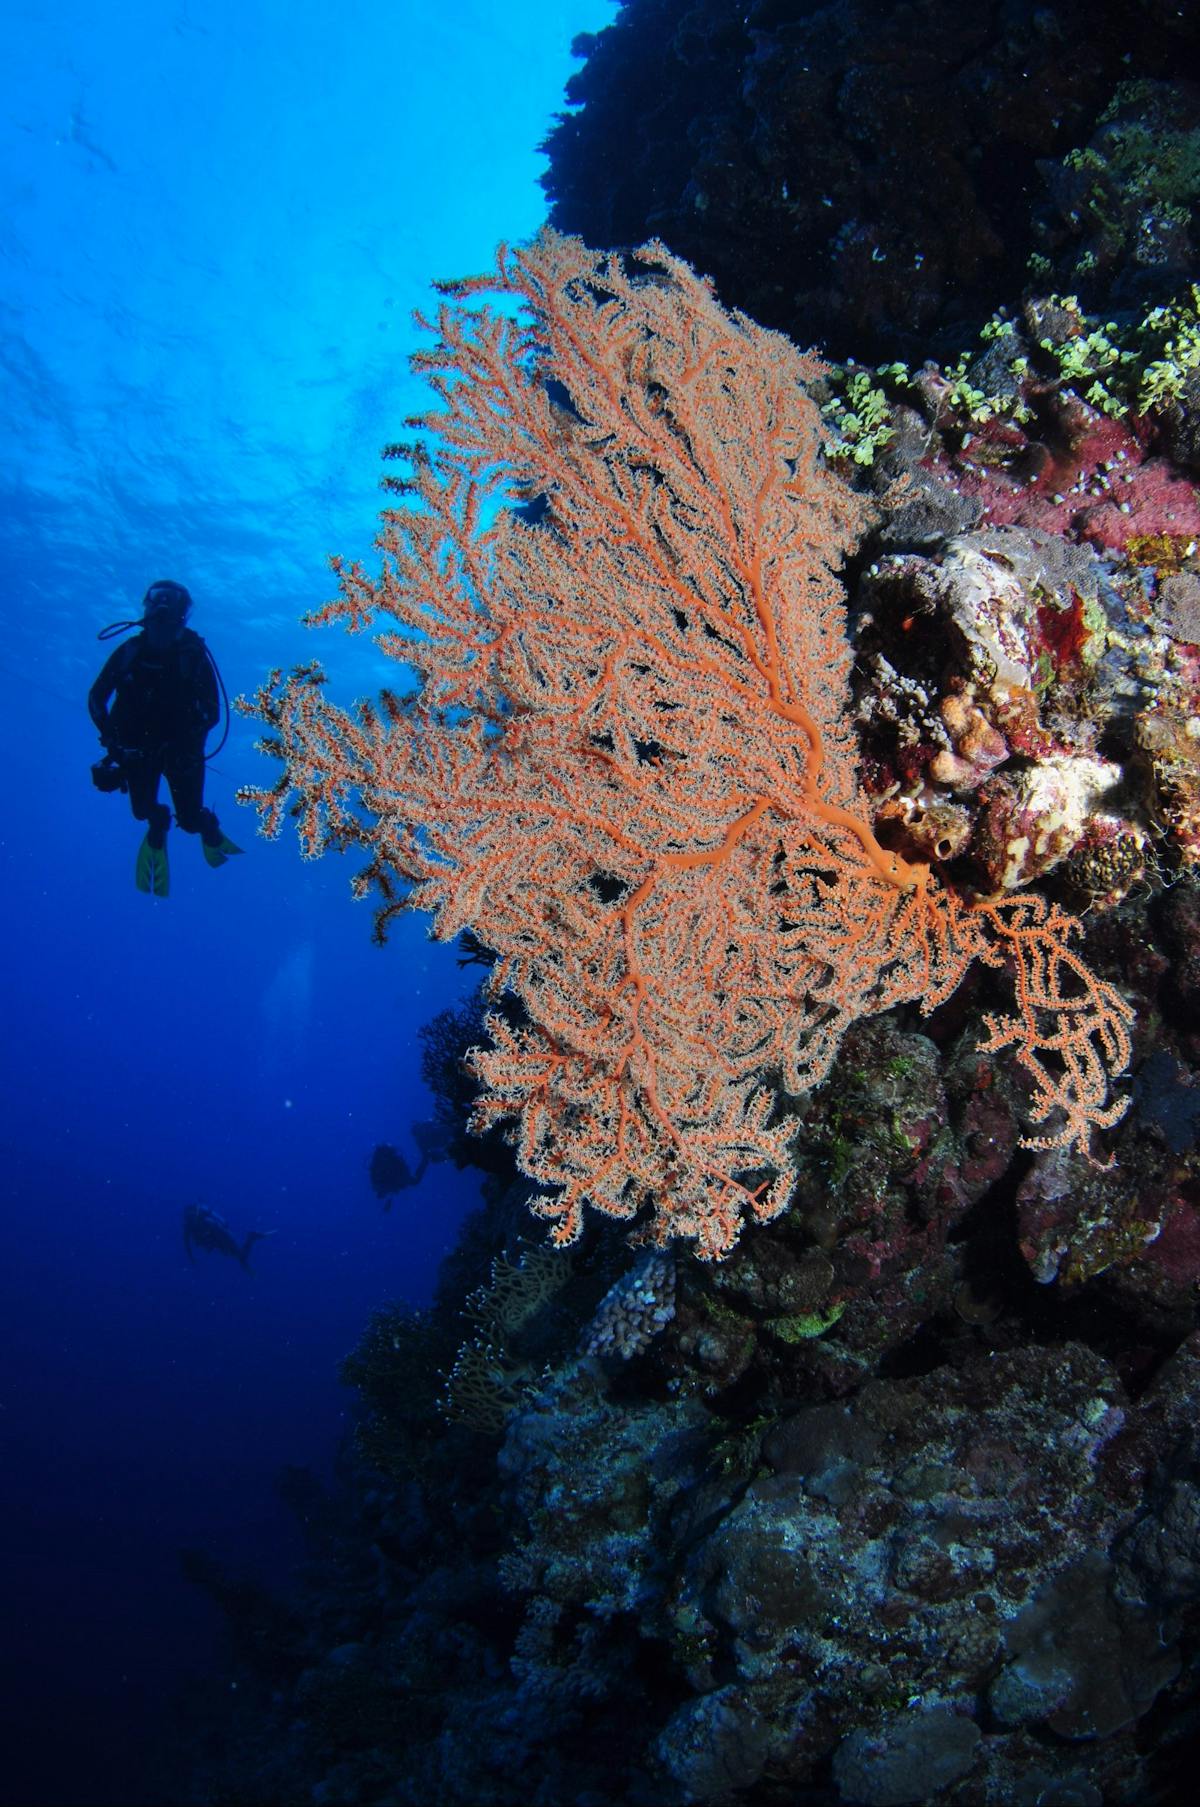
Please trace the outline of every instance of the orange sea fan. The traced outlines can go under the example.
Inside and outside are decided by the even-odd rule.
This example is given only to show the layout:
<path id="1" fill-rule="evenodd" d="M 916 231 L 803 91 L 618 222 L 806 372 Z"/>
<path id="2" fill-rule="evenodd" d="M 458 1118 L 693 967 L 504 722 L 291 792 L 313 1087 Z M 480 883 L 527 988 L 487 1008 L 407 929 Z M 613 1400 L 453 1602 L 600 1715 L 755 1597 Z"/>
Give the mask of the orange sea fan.
<path id="1" fill-rule="evenodd" d="M 783 338 L 721 308 L 708 285 L 658 244 L 617 259 L 547 231 L 527 250 L 501 252 L 493 275 L 445 287 L 432 347 L 417 358 L 441 405 L 409 425 L 422 433 L 383 519 L 380 576 L 335 560 L 341 595 L 313 619 L 387 628 L 379 644 L 417 674 L 418 692 L 348 713 L 329 704 L 315 666 L 267 681 L 255 703 L 284 769 L 277 785 L 250 793 L 271 833 L 294 812 L 307 853 L 360 844 L 371 856 L 359 887 L 380 890 L 379 933 L 399 907 L 431 910 L 439 938 L 469 927 L 497 956 L 491 992 L 519 998 L 522 1011 L 489 1018 L 492 1046 L 472 1056 L 484 1089 L 475 1122 L 510 1121 L 520 1168 L 542 1188 L 533 1202 L 563 1243 L 578 1235 L 585 1204 L 629 1220 L 648 1207 L 647 1237 L 689 1237 L 710 1258 L 728 1251 L 747 1212 L 768 1219 L 787 1203 L 789 1123 L 775 1112 L 776 1087 L 800 1093 L 824 1079 L 849 1022 L 909 1000 L 930 1009 L 952 992 L 972 957 L 1013 961 L 1017 1013 L 988 1021 L 991 1049 L 1012 1048 L 1032 1076 L 1048 1142 L 1086 1146 L 1093 1126 L 1116 1120 L 1106 1085 L 1128 1057 L 1128 1005 L 1066 946 L 1074 920 L 1030 897 L 967 906 L 876 840 L 857 772 L 843 588 L 834 573 L 861 524 L 858 498 L 821 460 L 821 419 L 808 387 L 820 367 Z M 486 290 L 517 300 L 516 317 L 480 304 Z"/>

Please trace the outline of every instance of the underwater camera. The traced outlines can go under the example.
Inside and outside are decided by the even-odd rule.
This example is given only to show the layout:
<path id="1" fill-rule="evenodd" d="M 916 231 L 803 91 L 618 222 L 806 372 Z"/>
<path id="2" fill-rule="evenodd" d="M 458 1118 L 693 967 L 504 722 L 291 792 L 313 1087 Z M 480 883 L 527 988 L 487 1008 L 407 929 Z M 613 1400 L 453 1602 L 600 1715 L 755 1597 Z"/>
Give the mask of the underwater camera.
<path id="1" fill-rule="evenodd" d="M 98 791 L 105 793 L 110 793 L 127 788 L 127 781 L 120 761 L 111 754 L 107 754 L 91 766 L 92 781 Z"/>

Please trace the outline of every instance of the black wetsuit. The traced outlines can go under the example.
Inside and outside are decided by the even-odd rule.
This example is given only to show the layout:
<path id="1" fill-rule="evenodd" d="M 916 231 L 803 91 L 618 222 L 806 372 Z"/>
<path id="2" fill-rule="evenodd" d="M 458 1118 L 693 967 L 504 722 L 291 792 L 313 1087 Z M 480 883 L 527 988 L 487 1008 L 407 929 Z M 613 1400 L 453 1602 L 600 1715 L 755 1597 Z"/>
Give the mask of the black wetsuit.
<path id="1" fill-rule="evenodd" d="M 155 647 L 144 631 L 116 647 L 89 692 L 87 707 L 107 750 L 119 760 L 135 819 L 148 822 L 150 842 L 161 846 L 170 823 L 170 811 L 158 799 L 160 778 L 167 778 L 178 826 L 215 844 L 220 834 L 214 814 L 204 807 L 204 740 L 221 715 L 215 672 L 203 639 L 186 626 L 170 644 Z"/>

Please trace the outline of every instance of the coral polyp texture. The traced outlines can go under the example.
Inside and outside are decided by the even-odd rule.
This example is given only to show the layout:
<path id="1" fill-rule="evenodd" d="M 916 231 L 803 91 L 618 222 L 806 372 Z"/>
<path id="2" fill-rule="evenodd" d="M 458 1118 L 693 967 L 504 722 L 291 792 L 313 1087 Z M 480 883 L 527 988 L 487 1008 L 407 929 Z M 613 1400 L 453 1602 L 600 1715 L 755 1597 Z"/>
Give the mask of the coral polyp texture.
<path id="1" fill-rule="evenodd" d="M 341 595 L 312 619 L 362 630 L 383 624 L 382 650 L 416 675 L 419 688 L 348 712 L 331 703 L 315 665 L 269 680 L 255 702 L 283 775 L 253 796 L 270 834 L 295 814 L 305 850 L 365 848 L 359 891 L 378 890 L 380 934 L 399 908 L 430 910 L 441 939 L 469 928 L 492 953 L 490 1048 L 475 1050 L 476 1128 L 509 1121 L 521 1170 L 540 1188 L 531 1203 L 564 1244 L 578 1236 L 585 1204 L 641 1225 L 645 1239 L 691 1238 L 705 1257 L 725 1255 L 747 1215 L 769 1220 L 789 1201 L 793 1120 L 779 1102 L 821 1083 L 851 1022 L 909 1001 L 927 1010 L 948 998 L 973 958 L 1012 969 L 1016 1006 L 986 1019 L 986 1052 L 1012 1051 L 1032 1083 L 1033 1145 L 1080 1148 L 1121 1114 L 1108 1082 L 1127 1060 L 1129 1007 L 1072 949 L 1073 917 L 1033 895 L 967 899 L 876 837 L 852 727 L 845 594 L 836 572 L 861 525 L 863 503 L 825 460 L 815 359 L 717 302 L 710 286 L 657 243 L 618 259 L 547 231 L 528 250 L 502 251 L 491 275 L 444 286 L 431 347 L 415 359 L 441 404 L 408 424 L 423 437 L 390 452 L 406 462 L 380 533 L 381 573 L 335 560 Z"/>

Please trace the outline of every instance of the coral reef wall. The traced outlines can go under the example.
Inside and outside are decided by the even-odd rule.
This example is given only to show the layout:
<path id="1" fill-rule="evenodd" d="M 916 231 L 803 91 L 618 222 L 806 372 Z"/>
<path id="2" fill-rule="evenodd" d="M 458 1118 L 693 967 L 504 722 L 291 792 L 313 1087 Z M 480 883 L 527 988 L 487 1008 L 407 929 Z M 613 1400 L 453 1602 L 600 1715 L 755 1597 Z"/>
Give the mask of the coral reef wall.
<path id="1" fill-rule="evenodd" d="M 196 1802 L 708 1807 L 1175 1807 L 1200 1758 L 1200 1342 L 1200 258 L 1200 114 L 1194 9 L 1170 5 L 802 5 L 632 0 L 595 40 L 552 144 L 555 218 L 606 244 L 670 243 L 615 257 L 552 234 L 448 295 L 425 366 L 441 393 L 385 520 L 380 575 L 347 563 L 325 619 L 385 626 L 384 651 L 418 669 L 420 691 L 339 711 L 313 666 L 265 685 L 257 705 L 283 776 L 257 793 L 270 828 L 293 811 L 309 849 L 360 849 L 380 913 L 426 906 L 487 970 L 477 1007 L 429 1026 L 426 1070 L 451 1155 L 484 1171 L 485 1204 L 447 1260 L 432 1313 L 382 1306 L 344 1370 L 362 1410 L 331 1496 L 292 1484 L 312 1545 L 303 1587 L 287 1610 L 195 1563 L 236 1630 L 236 1668 Z M 825 364 L 727 308 L 740 302 L 767 324 L 846 354 Z M 477 302 L 489 285 L 525 303 L 521 322 Z M 672 251 L 716 274 L 720 299 Z"/>

